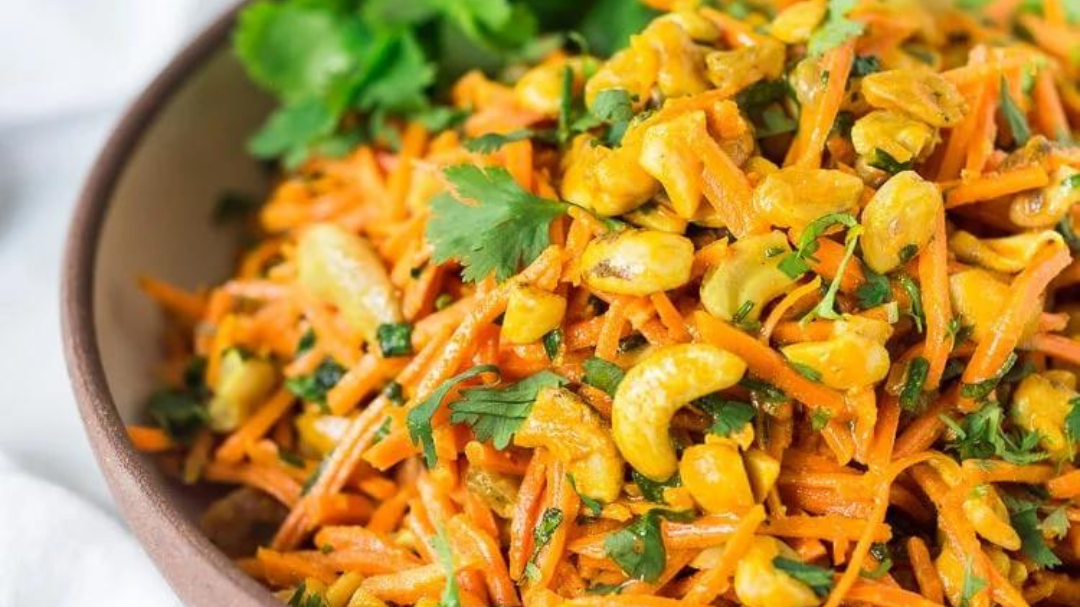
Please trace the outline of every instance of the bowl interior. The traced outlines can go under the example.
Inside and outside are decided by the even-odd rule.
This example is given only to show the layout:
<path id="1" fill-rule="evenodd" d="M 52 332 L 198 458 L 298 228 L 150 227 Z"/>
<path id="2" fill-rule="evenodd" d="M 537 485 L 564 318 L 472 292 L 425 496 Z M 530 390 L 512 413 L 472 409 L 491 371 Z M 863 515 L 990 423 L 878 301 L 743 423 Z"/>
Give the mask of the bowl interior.
<path id="1" fill-rule="evenodd" d="M 67 263 L 69 276 L 89 271 L 92 281 L 86 298 L 76 286 L 71 300 L 91 299 L 92 333 L 87 333 L 85 313 L 66 310 L 73 377 L 97 457 L 129 522 L 168 580 L 187 603 L 196 605 L 269 604 L 270 596 L 213 549 L 194 527 L 207 494 L 164 478 L 149 458 L 135 455 L 126 440 L 102 435 L 122 432 L 111 404 L 125 423 L 146 421 L 143 409 L 147 396 L 158 387 L 162 318 L 158 308 L 138 288 L 137 277 L 147 274 L 190 289 L 211 285 L 229 275 L 240 244 L 238 230 L 213 222 L 214 206 L 225 191 L 260 197 L 266 193 L 268 172 L 245 152 L 244 142 L 270 111 L 270 100 L 251 85 L 224 43 L 225 22 L 186 51 L 132 108 L 101 158 L 75 222 Z M 101 173 L 110 185 L 95 195 L 94 181 Z M 92 255 L 92 272 L 77 254 L 81 247 Z M 107 391 L 93 386 L 101 370 Z M 92 335 L 89 348 L 78 345 L 83 334 Z"/>

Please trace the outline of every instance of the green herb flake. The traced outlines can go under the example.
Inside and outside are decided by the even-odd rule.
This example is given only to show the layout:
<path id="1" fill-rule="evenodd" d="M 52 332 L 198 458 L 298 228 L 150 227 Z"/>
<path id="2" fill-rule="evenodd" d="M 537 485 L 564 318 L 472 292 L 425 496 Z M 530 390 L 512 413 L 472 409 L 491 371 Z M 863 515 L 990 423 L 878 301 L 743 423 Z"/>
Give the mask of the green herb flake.
<path id="1" fill-rule="evenodd" d="M 832 570 L 805 563 L 801 561 L 780 556 L 773 558 L 773 567 L 810 587 L 818 597 L 824 597 L 828 595 L 834 584 L 833 578 L 835 574 Z"/>
<path id="2" fill-rule="evenodd" d="M 533 537 L 534 543 L 531 556 L 525 567 L 525 573 L 529 580 L 536 582 L 539 578 L 539 570 L 536 564 L 536 559 L 540 552 L 550 541 L 555 532 L 564 521 L 564 513 L 559 508 L 548 508 L 542 514 L 539 521 L 533 529 Z"/>
<path id="3" fill-rule="evenodd" d="M 929 362 L 924 358 L 920 356 L 912 359 L 908 365 L 905 381 L 899 395 L 899 402 L 903 410 L 914 411 L 918 409 L 921 402 L 924 386 L 929 372 Z"/>
<path id="4" fill-rule="evenodd" d="M 449 405 L 451 413 L 450 421 L 454 424 L 468 424 L 479 441 L 491 441 L 496 449 L 503 450 L 509 446 L 514 433 L 527 417 L 540 391 L 545 388 L 562 386 L 568 383 L 566 379 L 548 370 L 543 370 L 512 384 L 504 386 L 468 388 L 461 391 L 461 399 Z"/>
<path id="5" fill-rule="evenodd" d="M 1012 497 L 1003 493 L 1002 496 L 1008 508 L 1010 515 L 1010 523 L 1022 540 L 1022 552 L 1032 559 L 1035 565 L 1040 568 L 1052 568 L 1061 564 L 1061 560 L 1051 551 L 1043 535 L 1038 518 L 1038 509 L 1039 505 L 1035 502 Z"/>
<path id="6" fill-rule="evenodd" d="M 969 384 L 964 384 L 961 388 L 961 396 L 979 401 L 986 400 L 1012 368 L 1018 359 L 1015 353 L 1010 354 L 1002 368 L 996 374 L 990 378 Z"/>
<path id="7" fill-rule="evenodd" d="M 1061 506 L 1051 511 L 1043 520 L 1039 525 L 1039 530 L 1048 537 L 1060 540 L 1064 538 L 1067 534 L 1071 524 L 1067 515 L 1068 508 L 1065 506 Z"/>
<path id="8" fill-rule="evenodd" d="M 549 360 L 554 360 L 559 354 L 563 345 L 564 334 L 561 328 L 557 328 L 544 335 L 542 342 L 545 352 Z"/>
<path id="9" fill-rule="evenodd" d="M 1080 397 L 1069 400 L 1070 409 L 1065 418 L 1065 435 L 1073 446 L 1080 444 Z"/>
<path id="10" fill-rule="evenodd" d="M 445 584 L 439 602 L 439 607 L 461 607 L 460 593 L 455 573 L 454 555 L 444 529 L 440 528 L 438 536 L 432 539 L 432 545 L 445 572 Z"/>
<path id="11" fill-rule="evenodd" d="M 566 477 L 572 488 L 579 497 L 585 507 L 588 511 L 589 516 L 594 518 L 599 517 L 602 511 L 602 504 L 597 500 L 583 494 L 578 490 L 574 477 L 568 473 Z"/>
<path id="12" fill-rule="evenodd" d="M 884 304 L 891 300 L 892 296 L 891 286 L 889 280 L 886 276 L 877 273 L 864 266 L 863 271 L 866 281 L 856 289 L 855 294 L 856 299 L 862 309 L 870 309 Z"/>
<path id="13" fill-rule="evenodd" d="M 496 152 L 505 145 L 511 143 L 530 139 L 535 136 L 535 132 L 530 129 L 520 129 L 505 134 L 493 133 L 488 133 L 476 138 L 465 141 L 463 147 L 470 152 L 484 154 L 492 154 Z"/>
<path id="14" fill-rule="evenodd" d="M 582 382 L 601 390 L 614 397 L 618 387 L 626 373 L 615 364 L 600 358 L 593 356 L 583 362 L 584 376 Z"/>
<path id="15" fill-rule="evenodd" d="M 550 245 L 549 226 L 554 219 L 567 211 L 567 204 L 537 197 L 522 189 L 505 169 L 496 167 L 484 169 L 469 165 L 458 165 L 445 170 L 446 177 L 463 199 L 475 201 L 475 205 L 466 205 L 450 194 L 438 195 L 431 203 L 433 216 L 427 224 L 426 237 L 433 247 L 433 261 L 440 264 L 452 259 L 460 261 L 464 267 L 463 278 L 471 282 L 479 281 L 494 272 L 498 280 L 504 280 L 515 274 L 524 263 L 531 263 Z M 514 234 L 515 238 L 505 238 L 504 234 Z"/>
<path id="16" fill-rule="evenodd" d="M 914 244 L 907 244 L 897 253 L 901 263 L 907 263 L 916 257 L 919 251 L 918 245 Z"/>
<path id="17" fill-rule="evenodd" d="M 847 16 L 855 6 L 858 0 L 829 0 L 827 17 L 822 25 L 817 28 L 811 35 L 808 46 L 808 53 L 813 56 L 819 56 L 831 49 L 842 45 L 852 38 L 857 37 L 863 33 L 865 25 L 859 22 L 850 20 Z"/>
<path id="18" fill-rule="evenodd" d="M 325 408 L 327 394 L 341 379 L 345 374 L 346 370 L 331 358 L 327 356 L 311 374 L 286 379 L 285 387 L 296 396 L 307 402 L 315 403 Z"/>
<path id="19" fill-rule="evenodd" d="M 958 422 L 946 416 L 940 418 L 948 426 L 954 435 L 954 439 L 946 447 L 956 452 L 962 460 L 971 459 L 985 459 L 997 457 L 1015 465 L 1026 465 L 1045 460 L 1049 457 L 1047 453 L 1038 449 L 1039 436 L 1035 433 L 1003 428 L 1003 411 L 998 403 L 988 402 L 981 409 L 962 418 Z"/>
<path id="20" fill-rule="evenodd" d="M 925 325 L 925 318 L 923 310 L 921 291 L 917 283 L 910 277 L 906 275 L 901 275 L 898 279 L 900 286 L 906 293 L 909 300 L 908 315 L 912 318 L 919 333 L 923 333 Z"/>
<path id="21" fill-rule="evenodd" d="M 658 579 L 666 566 L 666 553 L 660 525 L 660 514 L 655 510 L 650 510 L 622 529 L 612 533 L 607 537 L 604 544 L 606 553 L 629 577 L 650 583 Z"/>
<path id="22" fill-rule="evenodd" d="M 964 581 L 961 590 L 961 595 L 958 607 L 971 607 L 972 602 L 975 597 L 988 586 L 987 581 L 974 575 L 972 563 L 968 560 L 965 565 Z"/>
<path id="23" fill-rule="evenodd" d="M 815 409 L 811 414 L 810 420 L 811 422 L 811 428 L 815 431 L 819 432 L 826 428 L 831 418 L 831 412 L 827 409 Z"/>
<path id="24" fill-rule="evenodd" d="M 1080 253 L 1080 237 L 1073 228 L 1070 216 L 1066 213 L 1056 225 L 1055 230 L 1062 235 L 1063 239 L 1073 253 Z M 1079 174 L 1075 176 L 1080 176 Z"/>
<path id="25" fill-rule="evenodd" d="M 393 357 L 410 356 L 413 352 L 411 338 L 413 327 L 410 323 L 385 323 L 379 325 L 377 329 L 377 340 L 383 357 Z"/>
<path id="26" fill-rule="evenodd" d="M 325 607 L 326 603 L 322 596 L 313 591 L 309 593 L 306 587 L 306 583 L 302 581 L 290 597 L 286 604 L 290 607 Z"/>
<path id="27" fill-rule="evenodd" d="M 392 427 L 392 420 L 390 417 L 386 417 L 377 429 L 373 439 L 373 444 L 377 444 L 390 435 Z"/>
<path id="28" fill-rule="evenodd" d="M 860 55 L 855 57 L 851 70 L 851 77 L 856 78 L 860 78 L 873 73 L 880 71 L 881 67 L 880 61 L 876 56 L 870 55 Z"/>
<path id="29" fill-rule="evenodd" d="M 156 423 L 171 439 L 183 443 L 188 443 L 206 425 L 209 420 L 208 412 L 201 402 L 191 393 L 173 390 L 164 390 L 153 394 L 148 401 L 147 410 Z"/>
<path id="30" fill-rule="evenodd" d="M 877 148 L 874 152 L 874 157 L 867 163 L 872 166 L 892 175 L 908 170 L 912 169 L 914 165 L 914 159 L 905 162 L 901 162 L 884 150 Z"/>
<path id="31" fill-rule="evenodd" d="M 620 143 L 630 123 L 634 118 L 633 97 L 625 90 L 616 88 L 604 90 L 597 94 L 590 109 L 591 114 L 598 120 L 609 127 L 605 141 L 608 146 L 617 147 Z"/>
<path id="32" fill-rule="evenodd" d="M 411 439 L 414 444 L 422 445 L 425 462 L 429 468 L 435 466 L 437 462 L 431 419 L 451 390 L 461 383 L 474 378 L 484 373 L 498 373 L 498 368 L 493 365 L 481 365 L 470 369 L 446 380 L 429 396 L 418 404 L 407 414 L 406 425 Z"/>
<path id="33" fill-rule="evenodd" d="M 308 329 L 298 340 L 295 352 L 295 356 L 298 357 L 313 348 L 316 342 L 316 334 L 312 329 Z"/>
<path id="34" fill-rule="evenodd" d="M 798 373 L 811 381 L 820 383 L 822 379 L 821 373 L 816 369 L 808 365 L 794 361 L 788 360 L 788 364 Z"/>
<path id="35" fill-rule="evenodd" d="M 396 406 L 400 406 L 404 405 L 406 401 L 403 387 L 398 381 L 392 381 L 384 388 L 383 393 L 390 402 Z"/>
<path id="36" fill-rule="evenodd" d="M 841 225 L 850 228 L 858 227 L 858 222 L 853 215 L 845 213 L 832 213 L 813 220 L 801 233 L 796 251 L 785 256 L 778 265 L 779 269 L 792 279 L 797 279 L 810 270 L 808 261 L 818 249 L 817 239 L 821 237 L 827 230 L 836 225 Z"/>
<path id="37" fill-rule="evenodd" d="M 726 437 L 741 430 L 752 421 L 756 414 L 756 409 L 748 403 L 724 399 L 716 394 L 711 394 L 693 401 L 693 404 L 712 417 L 713 423 L 709 431 L 717 436 Z"/>
<path id="38" fill-rule="evenodd" d="M 682 484 L 681 479 L 677 473 L 670 478 L 664 481 L 654 481 L 641 474 L 636 470 L 632 470 L 631 476 L 644 498 L 652 502 L 662 504 L 666 503 L 664 496 L 665 489 L 674 487 L 678 487 Z"/>
<path id="39" fill-rule="evenodd" d="M 1007 80 L 1002 75 L 1000 86 L 1000 108 L 1011 133 L 1014 145 L 1018 147 L 1027 143 L 1031 136 L 1031 130 L 1026 116 L 1012 97 Z"/>

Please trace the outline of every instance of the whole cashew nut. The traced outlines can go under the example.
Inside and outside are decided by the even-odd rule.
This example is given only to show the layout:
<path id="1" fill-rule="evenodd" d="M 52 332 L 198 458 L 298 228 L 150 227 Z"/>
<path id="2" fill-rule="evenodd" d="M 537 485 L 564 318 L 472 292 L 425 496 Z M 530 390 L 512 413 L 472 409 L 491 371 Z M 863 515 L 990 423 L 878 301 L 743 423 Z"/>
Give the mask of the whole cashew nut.
<path id="1" fill-rule="evenodd" d="M 745 373 L 746 365 L 740 358 L 718 347 L 705 344 L 679 344 L 660 349 L 643 360 L 627 372 L 615 395 L 612 412 L 612 432 L 615 442 L 623 456 L 636 470 L 648 478 L 660 482 L 669 479 L 677 470 L 678 461 L 668 433 L 671 419 L 677 411 L 694 399 L 729 387 L 737 383 Z"/>

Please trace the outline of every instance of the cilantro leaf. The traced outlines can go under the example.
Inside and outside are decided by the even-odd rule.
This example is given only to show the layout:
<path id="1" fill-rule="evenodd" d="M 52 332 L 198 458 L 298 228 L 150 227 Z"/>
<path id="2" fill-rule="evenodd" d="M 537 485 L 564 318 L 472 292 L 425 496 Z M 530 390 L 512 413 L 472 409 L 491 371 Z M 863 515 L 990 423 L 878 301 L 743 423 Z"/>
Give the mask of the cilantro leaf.
<path id="1" fill-rule="evenodd" d="M 819 432 L 827 427 L 828 424 L 831 419 L 831 412 L 827 409 L 815 409 L 811 414 L 810 421 L 812 430 Z"/>
<path id="2" fill-rule="evenodd" d="M 828 595 L 834 585 L 833 578 L 834 572 L 828 569 L 805 563 L 801 561 L 779 556 L 773 558 L 774 567 L 810 587 L 818 597 L 823 597 Z"/>
<path id="3" fill-rule="evenodd" d="M 851 77 L 863 77 L 881 70 L 880 60 L 875 55 L 860 55 L 855 57 L 851 70 Z"/>
<path id="4" fill-rule="evenodd" d="M 545 388 L 565 385 L 567 380 L 551 371 L 543 370 L 508 386 L 467 388 L 461 392 L 461 400 L 451 403 L 449 407 L 451 412 L 451 424 L 469 424 L 479 441 L 491 441 L 495 448 L 502 450 L 509 446 L 513 434 L 528 415 L 540 391 Z"/>
<path id="5" fill-rule="evenodd" d="M 891 286 L 887 277 L 878 273 L 874 272 L 864 265 L 863 270 L 866 281 L 856 289 L 855 296 L 861 308 L 866 309 L 872 308 L 883 304 L 889 301 L 892 296 Z"/>
<path id="6" fill-rule="evenodd" d="M 737 401 L 726 400 L 715 394 L 711 394 L 698 399 L 692 403 L 701 409 L 712 417 L 713 423 L 710 432 L 722 437 L 728 436 L 743 429 L 756 416 L 756 409 L 749 404 Z"/>
<path id="7" fill-rule="evenodd" d="M 439 607 L 461 607 L 460 593 L 455 573 L 454 555 L 444 530 L 440 528 L 438 535 L 432 539 L 432 544 L 446 573 L 445 578 L 445 584 L 439 602 Z"/>
<path id="8" fill-rule="evenodd" d="M 929 364 L 925 358 L 920 356 L 912 359 L 908 364 L 906 376 L 904 384 L 899 395 L 899 402 L 903 410 L 913 411 L 917 409 L 920 403 L 922 397 L 923 387 L 928 376 Z"/>
<path id="9" fill-rule="evenodd" d="M 1067 516 L 1067 507 L 1063 506 L 1054 509 L 1049 515 L 1047 515 L 1039 525 L 1039 530 L 1048 536 L 1057 539 L 1063 539 L 1067 534 L 1071 524 Z"/>
<path id="10" fill-rule="evenodd" d="M 855 248 L 863 230 L 859 224 L 849 225 L 845 223 L 849 228 L 845 238 L 845 252 L 837 267 L 837 271 L 826 292 L 817 305 L 804 316 L 804 321 L 820 318 L 836 320 L 840 318 L 840 314 L 835 311 L 835 301 L 844 275 L 847 267 L 854 255 Z M 818 246 L 814 240 L 814 251 Z"/>
<path id="11" fill-rule="evenodd" d="M 573 489 L 578 495 L 583 505 L 588 509 L 590 517 L 598 517 L 602 511 L 602 504 L 597 500 L 583 494 L 577 489 L 575 480 L 571 474 L 567 473 L 567 479 Z"/>
<path id="12" fill-rule="evenodd" d="M 788 360 L 788 364 L 798 373 L 811 381 L 820 383 L 822 379 L 821 373 L 816 369 L 808 365 L 794 361 Z"/>
<path id="13" fill-rule="evenodd" d="M 662 14 L 646 6 L 644 2 L 621 0 L 597 0 L 579 25 L 579 30 L 589 42 L 592 48 L 601 56 L 610 56 L 627 45 L 631 36 L 640 32 L 655 18 Z"/>
<path id="14" fill-rule="evenodd" d="M 796 251 L 785 256 L 779 264 L 779 269 L 792 279 L 796 279 L 800 277 L 810 269 L 806 259 L 812 259 L 819 246 L 817 241 L 827 230 L 835 225 L 841 225 L 850 228 L 858 227 L 858 222 L 853 215 L 846 213 L 831 213 L 818 218 L 809 223 L 800 235 Z"/>
<path id="15" fill-rule="evenodd" d="M 413 353 L 411 338 L 413 327 L 408 323 L 385 323 L 379 325 L 377 329 L 377 340 L 383 357 L 393 357 L 408 356 Z"/>
<path id="16" fill-rule="evenodd" d="M 613 363 L 593 356 L 583 362 L 584 374 L 583 383 L 599 389 L 614 397 L 618 387 L 626 373 L 622 369 Z"/>
<path id="17" fill-rule="evenodd" d="M 1038 449 L 1038 435 L 1030 432 L 1020 432 L 1015 429 L 1007 430 L 1002 427 L 1003 415 L 1001 407 L 998 403 L 991 402 L 984 405 L 982 409 L 966 416 L 957 422 L 946 416 L 941 418 L 952 431 L 956 438 L 946 447 L 957 452 L 961 459 L 982 459 L 998 457 L 1012 464 L 1025 465 L 1042 461 L 1048 458 L 1048 454 Z"/>
<path id="18" fill-rule="evenodd" d="M 609 535 L 604 544 L 607 555 L 630 577 L 647 582 L 652 582 L 659 578 L 666 565 L 666 553 L 661 530 L 659 514 L 654 509 L 639 517 L 626 527 Z"/>
<path id="19" fill-rule="evenodd" d="M 908 170 L 912 169 L 914 165 L 914 159 L 903 162 L 899 161 L 886 151 L 879 148 L 875 148 L 873 158 L 867 163 L 872 167 L 877 168 L 892 175 Z"/>
<path id="20" fill-rule="evenodd" d="M 1073 253 L 1080 252 L 1080 236 L 1074 230 L 1069 214 L 1065 214 L 1054 229 L 1061 234 L 1065 242 Z"/>
<path id="21" fill-rule="evenodd" d="M 1000 107 L 1013 139 L 1014 146 L 1019 147 L 1027 143 L 1031 136 L 1031 130 L 1026 116 L 1012 97 L 1007 80 L 1002 75 L 1000 86 Z"/>
<path id="22" fill-rule="evenodd" d="M 908 313 L 912 318 L 919 333 L 924 332 L 925 320 L 922 303 L 921 291 L 919 287 L 911 277 L 903 275 L 898 278 L 899 284 L 908 295 L 909 303 Z"/>
<path id="23" fill-rule="evenodd" d="M 1070 409 L 1065 418 L 1065 433 L 1067 438 L 1074 447 L 1080 443 L 1080 398 L 1074 398 L 1069 401 Z"/>
<path id="24" fill-rule="evenodd" d="M 827 16 L 823 24 L 818 27 L 811 35 L 808 46 L 808 53 L 813 56 L 819 56 L 829 50 L 843 44 L 849 40 L 862 34 L 865 28 L 864 24 L 850 20 L 846 15 L 857 5 L 857 0 L 829 0 Z"/>
<path id="25" fill-rule="evenodd" d="M 203 428 L 209 422 L 209 416 L 207 410 L 196 396 L 186 391 L 164 390 L 156 393 L 151 396 L 147 405 L 147 409 L 150 415 L 169 437 L 181 443 L 185 443 L 191 440 L 197 432 Z"/>
<path id="26" fill-rule="evenodd" d="M 633 97 L 624 89 L 608 89 L 600 92 L 596 97 L 590 109 L 591 114 L 602 123 L 609 125 L 606 141 L 607 145 L 614 147 L 619 145 L 631 121 L 635 116 L 633 108 Z"/>
<path id="27" fill-rule="evenodd" d="M 532 581 L 538 580 L 538 571 L 535 561 L 540 552 L 550 541 L 554 533 L 563 522 L 564 516 L 562 510 L 555 508 L 548 508 L 542 514 L 533 531 L 533 537 L 534 543 L 532 553 L 525 567 L 525 574 Z"/>
<path id="28" fill-rule="evenodd" d="M 549 360 L 554 360 L 559 354 L 561 350 L 563 341 L 563 332 L 561 328 L 557 328 L 544 335 L 542 342 L 545 352 Z"/>
<path id="29" fill-rule="evenodd" d="M 315 592 L 308 593 L 306 582 L 302 581 L 290 597 L 286 604 L 290 607 L 325 607 L 326 603 L 323 597 Z"/>
<path id="30" fill-rule="evenodd" d="M 313 142 L 330 135 L 337 126 L 338 118 L 326 105 L 322 100 L 315 98 L 305 98 L 293 103 L 287 104 L 274 111 L 263 126 L 248 142 L 247 149 L 249 153 L 258 158 L 269 159 L 279 156 L 285 156 L 285 165 L 291 167 L 300 164 L 307 155 Z"/>
<path id="31" fill-rule="evenodd" d="M 641 492 L 642 496 L 649 501 L 662 504 L 666 503 L 664 496 L 664 490 L 668 488 L 681 486 L 682 482 L 681 479 L 677 473 L 665 481 L 660 482 L 654 481 L 641 474 L 636 470 L 632 470 L 631 476 Z"/>
<path id="32" fill-rule="evenodd" d="M 325 405 L 327 393 L 339 382 L 346 372 L 344 368 L 331 358 L 327 356 L 311 374 L 290 378 L 285 381 L 285 387 L 298 397 L 308 402 Z"/>
<path id="33" fill-rule="evenodd" d="M 566 212 L 567 204 L 537 197 L 521 188 L 505 169 L 493 167 L 485 170 L 471 165 L 461 165 L 445 169 L 446 176 L 462 198 L 473 201 L 475 205 L 467 205 L 448 193 L 435 198 L 431 204 L 433 215 L 427 224 L 426 237 L 433 247 L 433 261 L 439 264 L 455 258 L 464 265 L 463 278 L 475 283 L 494 272 L 498 280 L 504 280 L 515 274 L 521 266 L 535 260 L 550 243 L 549 226 L 554 219 Z"/>
<path id="34" fill-rule="evenodd" d="M 970 384 L 964 384 L 961 388 L 961 396 L 979 401 L 983 401 L 991 394 L 1001 381 L 1009 372 L 1015 364 L 1018 358 L 1015 353 L 1010 353 L 1005 363 L 999 371 L 993 377 Z"/>
<path id="35" fill-rule="evenodd" d="M 971 603 L 975 596 L 985 589 L 988 585 L 987 581 L 974 575 L 971 562 L 968 560 L 965 565 L 965 571 L 964 580 L 961 591 L 960 603 L 958 607 L 970 607 Z"/>
<path id="36" fill-rule="evenodd" d="M 1016 530 L 1022 541 L 1022 550 L 1039 568 L 1052 568 L 1061 564 L 1061 560 L 1051 551 L 1041 531 L 1038 516 L 1038 504 L 1034 502 L 1012 497 L 1003 493 L 1002 496 L 1009 510 L 1011 526 Z"/>
<path id="37" fill-rule="evenodd" d="M 433 393 L 410 410 L 406 419 L 406 425 L 413 443 L 422 445 L 426 464 L 431 468 L 437 463 L 431 419 L 451 390 L 459 384 L 487 372 L 498 373 L 498 368 L 492 364 L 477 366 L 450 378 L 441 384 Z"/>
<path id="38" fill-rule="evenodd" d="M 485 154 L 491 154 L 497 151 L 503 146 L 507 144 L 532 138 L 537 134 L 531 129 L 520 129 L 505 134 L 493 133 L 488 133 L 476 138 L 468 140 L 464 143 L 464 147 L 471 152 Z"/>

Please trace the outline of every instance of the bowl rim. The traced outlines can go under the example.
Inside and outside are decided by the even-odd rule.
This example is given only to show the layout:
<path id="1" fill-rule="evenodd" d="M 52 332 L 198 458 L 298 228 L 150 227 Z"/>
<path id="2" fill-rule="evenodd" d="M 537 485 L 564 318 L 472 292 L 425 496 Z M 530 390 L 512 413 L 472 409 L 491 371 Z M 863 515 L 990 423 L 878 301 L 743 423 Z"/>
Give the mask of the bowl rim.
<path id="1" fill-rule="evenodd" d="M 125 110 L 95 159 L 79 193 L 69 225 L 63 257 L 60 293 L 61 332 L 68 375 L 85 429 L 98 464 L 123 515 L 144 548 L 177 595 L 188 604 L 209 606 L 226 604 L 247 607 L 270 607 L 282 604 L 272 594 L 223 554 L 170 502 L 162 498 L 163 480 L 147 468 L 145 457 L 136 452 L 126 435 L 126 430 L 108 386 L 98 344 L 93 305 L 96 258 L 111 199 L 129 161 L 153 123 L 191 76 L 204 66 L 226 41 L 245 0 L 236 2 L 204 28 L 176 54 Z"/>

